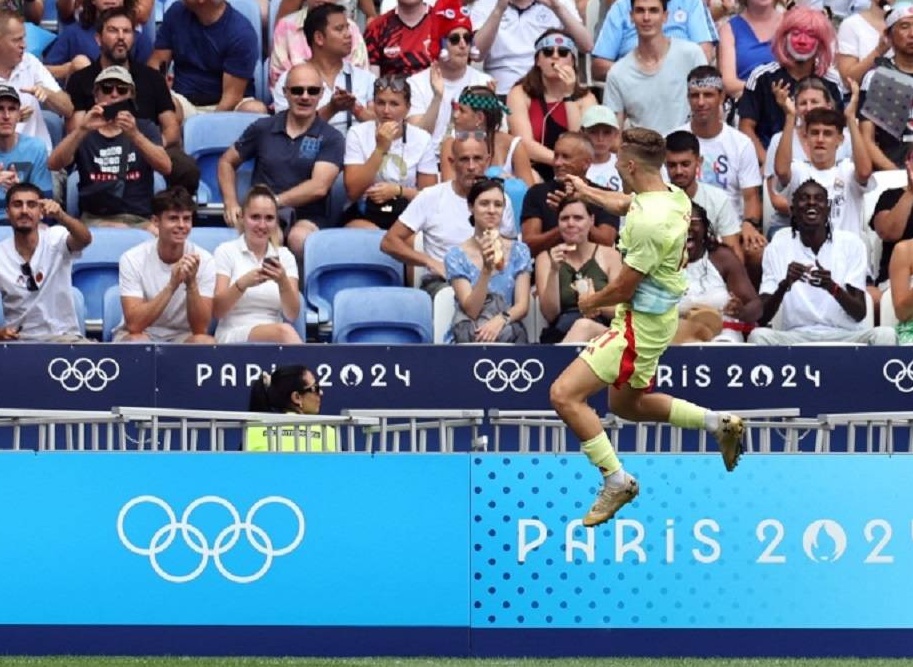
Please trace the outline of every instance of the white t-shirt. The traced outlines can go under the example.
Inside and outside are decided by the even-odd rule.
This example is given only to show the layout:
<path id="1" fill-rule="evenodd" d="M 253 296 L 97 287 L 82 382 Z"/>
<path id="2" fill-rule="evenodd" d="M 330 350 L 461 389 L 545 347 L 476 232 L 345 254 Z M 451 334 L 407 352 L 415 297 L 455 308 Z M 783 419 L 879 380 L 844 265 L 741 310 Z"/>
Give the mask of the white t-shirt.
<path id="1" fill-rule="evenodd" d="M 625 55 L 610 69 L 605 86 L 603 104 L 617 113 L 624 113 L 626 127 L 643 127 L 655 130 L 664 136 L 683 124 L 688 119 L 690 112 L 687 94 L 687 74 L 696 67 L 707 64 L 706 56 L 699 45 L 685 40 L 671 38 L 669 48 L 658 70 L 645 74 L 638 66 L 634 50 Z"/>
<path id="2" fill-rule="evenodd" d="M 218 342 L 221 332 L 237 327 L 252 327 L 256 325 L 283 322 L 283 316 L 279 286 L 274 280 L 268 280 L 260 284 L 249 287 L 239 298 L 233 308 L 219 321 L 215 334 Z M 215 270 L 216 275 L 228 276 L 230 285 L 247 273 L 260 267 L 261 262 L 248 247 L 243 235 L 236 239 L 223 243 L 217 247 L 214 254 Z M 275 248 L 271 244 L 265 256 L 278 257 L 287 275 L 297 282 L 298 276 L 297 261 L 286 247 Z"/>
<path id="3" fill-rule="evenodd" d="M 29 280 L 21 268 L 25 262 L 16 250 L 12 236 L 0 242 L 0 291 L 7 326 L 15 329 L 22 325 L 22 337 L 73 334 L 80 334 L 78 319 L 73 304 L 71 275 L 73 259 L 79 257 L 81 253 L 73 253 L 67 248 L 68 230 L 59 224 L 38 232 L 39 239 L 33 255 L 28 263 L 33 277 L 38 286 L 38 291 L 28 291 Z"/>
<path id="4" fill-rule="evenodd" d="M 731 126 L 724 125 L 721 133 L 711 138 L 698 138 L 703 160 L 701 173 L 699 177 L 701 182 L 721 188 L 727 192 L 737 216 L 742 217 L 744 204 L 742 190 L 760 186 L 762 182 L 760 170 L 754 145 L 746 135 Z M 677 129 L 692 132 L 690 123 Z"/>
<path id="5" fill-rule="evenodd" d="M 400 216 L 400 221 L 412 231 L 423 233 L 424 251 L 429 257 L 443 262 L 446 254 L 450 249 L 463 243 L 473 235 L 473 227 L 469 222 L 470 211 L 467 200 L 454 191 L 452 181 L 447 181 L 420 191 Z M 505 205 L 500 232 L 502 236 L 512 238 L 516 236 L 513 210 L 509 196 Z"/>
<path id="6" fill-rule="evenodd" d="M 693 201 L 701 206 L 707 211 L 708 219 L 716 236 L 721 237 L 729 236 L 741 233 L 741 218 L 737 216 L 730 199 L 726 192 L 720 188 L 699 182 Z"/>
<path id="7" fill-rule="evenodd" d="M 592 182 L 613 192 L 620 192 L 622 189 L 622 182 L 616 166 L 617 160 L 617 155 L 612 153 L 608 161 L 603 163 L 594 163 L 587 169 L 586 178 Z"/>
<path id="8" fill-rule="evenodd" d="M 386 182 L 399 184 L 408 187 L 415 187 L 417 173 L 436 175 L 438 162 L 434 154 L 431 136 L 424 130 L 416 126 L 404 123 L 406 134 L 404 143 L 403 138 L 396 139 L 382 161 L 374 182 Z M 364 164 L 376 147 L 376 121 L 368 121 L 352 127 L 346 135 L 344 165 Z"/>
<path id="9" fill-rule="evenodd" d="M 858 14 L 853 14 L 841 22 L 837 35 L 837 53 L 841 55 L 850 55 L 862 60 L 880 44 L 881 33 L 875 28 L 862 16 Z M 886 57 L 893 57 L 893 49 L 886 53 Z"/>
<path id="10" fill-rule="evenodd" d="M 812 267 L 816 261 L 823 267 L 831 272 L 833 280 L 841 286 L 849 285 L 864 292 L 865 286 L 867 255 L 865 244 L 857 235 L 838 230 L 832 232 L 832 239 L 822 245 L 817 256 L 800 239 L 798 233 L 793 237 L 792 230 L 784 229 L 777 233 L 765 249 L 763 256 L 763 273 L 760 294 L 773 294 L 782 280 L 786 277 L 789 264 L 794 261 Z M 780 306 L 782 329 L 810 332 L 821 331 L 831 331 L 836 328 L 854 331 L 865 327 L 865 321 L 857 322 L 850 317 L 831 294 L 824 289 L 797 280 L 785 295 Z"/>
<path id="11" fill-rule="evenodd" d="M 119 264 L 119 279 L 120 293 L 122 297 L 135 297 L 148 301 L 156 297 L 167 285 L 170 280 L 172 265 L 162 261 L 158 254 L 157 239 L 152 239 L 132 248 L 122 255 Z M 186 309 L 186 286 L 182 283 L 175 292 L 159 318 L 145 331 L 153 340 L 170 339 L 182 333 L 191 334 Z M 197 280 L 200 295 L 206 298 L 213 298 L 215 282 L 215 264 L 211 254 L 188 240 L 185 244 L 185 254 L 197 253 L 200 257 Z M 123 320 L 117 329 L 122 329 L 124 325 Z"/>
<path id="12" fill-rule="evenodd" d="M 523 10 L 519 10 L 509 3 L 502 16 L 492 45 L 484 62 L 484 70 L 496 80 L 496 91 L 498 95 L 506 95 L 512 86 L 530 70 L 534 64 L 534 46 L 536 41 L 545 30 L 552 28 L 562 29 L 562 23 L 554 11 L 542 4 L 535 2 Z M 481 29 L 487 18 L 494 12 L 497 0 L 478 0 L 471 5 L 471 19 L 474 31 Z M 573 0 L 557 0 L 572 16 L 580 18 Z"/>
<path id="13" fill-rule="evenodd" d="M 465 73 L 458 80 L 451 80 L 444 78 L 444 89 L 432 135 L 432 139 L 436 156 L 440 155 L 440 146 L 446 136 L 451 124 L 452 110 L 451 104 L 453 100 L 457 99 L 464 88 L 471 86 L 485 86 L 492 80 L 490 76 L 472 67 L 467 67 Z M 421 116 L 428 110 L 433 98 L 433 92 L 430 81 L 430 69 L 424 69 L 408 78 L 411 90 L 411 105 L 408 116 Z"/>
<path id="14" fill-rule="evenodd" d="M 349 91 L 353 93 L 358 103 L 366 107 L 373 99 L 374 94 L 373 87 L 376 76 L 368 70 L 355 67 L 345 60 L 342 67 L 334 83 L 334 87 Z M 281 74 L 273 88 L 272 94 L 276 113 L 283 111 L 288 109 L 288 102 L 285 96 L 284 89 L 288 75 L 287 71 Z M 329 121 L 330 125 L 345 135 L 349 128 L 360 123 L 353 114 L 350 119 L 348 112 L 342 111 L 335 114 Z M 328 104 L 335 90 L 323 82 L 323 92 L 317 108 L 321 108 Z M 350 86 L 346 85 L 346 74 L 351 76 Z"/>
<path id="15" fill-rule="evenodd" d="M 790 202 L 794 192 L 807 180 L 812 179 L 824 186 L 828 192 L 830 207 L 830 222 L 833 230 L 842 230 L 852 233 L 860 238 L 863 232 L 862 215 L 864 194 L 875 187 L 874 179 L 870 178 L 866 186 L 858 184 L 855 175 L 855 164 L 850 160 L 839 161 L 834 167 L 823 170 L 817 169 L 809 163 L 793 160 L 791 167 L 791 181 L 785 188 L 777 187 Z"/>
<path id="16" fill-rule="evenodd" d="M 30 118 L 24 122 L 17 123 L 16 132 L 41 139 L 45 144 L 49 154 L 53 148 L 49 132 L 46 125 L 39 101 L 32 94 L 23 92 L 23 88 L 31 88 L 38 84 L 50 91 L 57 92 L 61 90 L 58 83 L 40 60 L 30 53 L 25 52 L 22 60 L 12 71 L 9 79 L 0 78 L 0 83 L 10 85 L 17 89 L 20 95 L 22 108 L 31 107 L 33 112 Z"/>

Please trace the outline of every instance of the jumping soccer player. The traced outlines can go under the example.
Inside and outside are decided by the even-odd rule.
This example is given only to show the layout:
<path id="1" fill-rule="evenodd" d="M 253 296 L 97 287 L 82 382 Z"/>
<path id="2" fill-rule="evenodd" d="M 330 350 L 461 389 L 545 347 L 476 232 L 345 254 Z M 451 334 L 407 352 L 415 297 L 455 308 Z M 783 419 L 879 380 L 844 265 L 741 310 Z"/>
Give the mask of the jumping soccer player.
<path id="1" fill-rule="evenodd" d="M 678 303 L 688 285 L 683 271 L 687 256 L 686 245 L 692 206 L 687 194 L 663 181 L 660 171 L 664 162 L 665 146 L 663 137 L 650 129 L 636 128 L 624 131 L 617 164 L 625 193 L 607 192 L 587 185 L 581 178 L 568 178 L 579 196 L 627 219 L 618 240 L 624 263 L 620 274 L 601 290 L 580 296 L 580 310 L 586 317 L 604 307 L 617 306 L 610 328 L 591 342 L 550 387 L 551 404 L 581 442 L 584 453 L 604 475 L 604 485 L 582 523 L 592 527 L 608 521 L 640 492 L 637 480 L 624 470 L 595 411 L 586 403 L 589 397 L 609 386 L 609 401 L 614 414 L 626 420 L 666 422 L 683 428 L 707 429 L 718 441 L 726 469 L 732 472 L 742 452 L 743 421 L 736 415 L 714 412 L 666 394 L 648 393 L 661 355 L 674 337 L 678 323 Z"/>

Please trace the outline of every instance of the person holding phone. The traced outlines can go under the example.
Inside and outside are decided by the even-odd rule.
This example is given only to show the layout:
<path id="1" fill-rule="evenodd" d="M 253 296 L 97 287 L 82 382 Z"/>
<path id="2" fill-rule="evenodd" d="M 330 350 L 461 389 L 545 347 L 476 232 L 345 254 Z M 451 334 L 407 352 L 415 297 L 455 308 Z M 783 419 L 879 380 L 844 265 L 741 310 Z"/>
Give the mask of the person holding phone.
<path id="1" fill-rule="evenodd" d="M 120 227 L 147 227 L 152 215 L 152 198 L 154 191 L 153 172 L 157 171 L 167 176 L 171 170 L 171 161 L 164 148 L 159 130 L 152 121 L 136 118 L 134 81 L 129 71 L 121 66 L 112 66 L 105 69 L 96 77 L 94 89 L 95 104 L 83 117 L 78 128 L 66 136 L 50 155 L 48 162 L 50 169 L 64 169 L 75 162 L 79 175 L 79 205 L 83 220 L 87 225 Z"/>
<path id="2" fill-rule="evenodd" d="M 275 242 L 281 237 L 278 224 L 278 206 L 274 192 L 264 185 L 254 185 L 248 193 L 241 206 L 241 234 L 238 239 L 221 244 L 215 251 L 216 283 L 213 304 L 213 315 L 220 320 L 215 332 L 216 343 L 267 342 L 285 344 L 301 344 L 302 340 L 294 328 L 288 323 L 298 316 L 300 305 L 297 262 L 291 252 Z"/>

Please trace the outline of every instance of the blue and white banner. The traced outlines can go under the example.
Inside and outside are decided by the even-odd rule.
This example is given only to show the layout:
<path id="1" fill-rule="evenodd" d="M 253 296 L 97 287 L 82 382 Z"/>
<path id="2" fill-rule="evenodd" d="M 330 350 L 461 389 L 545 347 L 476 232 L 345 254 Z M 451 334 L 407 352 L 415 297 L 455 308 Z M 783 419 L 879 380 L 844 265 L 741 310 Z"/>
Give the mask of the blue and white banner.
<path id="1" fill-rule="evenodd" d="M 115 345 L 69 346 L 8 344 L 0 346 L 0 370 L 9 381 L 0 385 L 0 406 L 29 408 L 106 409 L 113 405 L 129 405 L 231 410 L 247 408 L 250 385 L 260 372 L 277 364 L 301 363 L 312 367 L 324 388 L 323 412 L 336 413 L 345 408 L 454 408 L 549 409 L 548 386 L 577 354 L 575 348 L 542 346 L 390 346 L 331 345 L 284 347 L 257 345 L 211 347 L 176 345 Z M 732 347 L 673 347 L 663 358 L 656 379 L 656 388 L 711 407 L 730 409 L 798 407 L 807 417 L 827 412 L 909 410 L 913 396 L 913 348 L 794 347 L 790 348 Z M 593 398 L 593 406 L 602 411 L 606 410 L 606 396 Z"/>

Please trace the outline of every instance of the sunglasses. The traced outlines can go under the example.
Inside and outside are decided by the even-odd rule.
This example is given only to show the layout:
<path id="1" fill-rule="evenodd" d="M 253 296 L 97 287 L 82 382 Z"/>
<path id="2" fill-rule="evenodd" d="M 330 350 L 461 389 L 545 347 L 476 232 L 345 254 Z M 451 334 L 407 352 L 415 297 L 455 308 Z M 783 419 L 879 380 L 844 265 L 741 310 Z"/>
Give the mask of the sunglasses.
<path id="1" fill-rule="evenodd" d="M 286 88 L 288 94 L 292 96 L 299 97 L 303 96 L 306 94 L 311 97 L 317 97 L 322 95 L 323 91 L 323 87 L 319 86 L 290 86 Z"/>
<path id="2" fill-rule="evenodd" d="M 130 93 L 132 87 L 128 84 L 118 84 L 102 82 L 97 85 L 104 95 L 111 95 L 116 88 L 119 95 L 126 95 Z"/>
<path id="3" fill-rule="evenodd" d="M 571 49 L 564 47 L 545 47 L 539 51 L 547 57 L 552 57 L 556 55 L 563 58 L 569 56 L 571 53 Z"/>
<path id="4" fill-rule="evenodd" d="M 486 183 L 490 183 L 503 187 L 506 180 L 500 177 L 480 176 L 473 180 L 474 184 Z"/>
<path id="5" fill-rule="evenodd" d="M 322 394 L 322 388 L 319 383 L 315 382 L 314 384 L 304 387 L 300 391 L 300 393 L 307 393 Z"/>
<path id="6" fill-rule="evenodd" d="M 21 272 L 26 277 L 27 281 L 26 286 L 28 291 L 34 292 L 39 290 L 39 286 L 34 277 L 30 264 L 27 262 L 20 265 Z"/>
<path id="7" fill-rule="evenodd" d="M 486 141 L 487 137 L 487 133 L 482 130 L 473 130 L 469 131 L 455 131 L 454 134 L 455 140 L 462 141 L 469 139 L 474 139 L 480 141 Z"/>
<path id="8" fill-rule="evenodd" d="M 374 88 L 375 92 L 383 90 L 390 90 L 393 92 L 397 93 L 405 91 L 407 84 L 406 79 L 402 77 L 388 75 L 377 78 L 374 83 Z"/>
<path id="9" fill-rule="evenodd" d="M 455 46 L 461 42 L 465 43 L 467 45 L 471 45 L 473 40 L 472 34 L 468 32 L 464 33 L 452 33 L 446 38 L 450 44 Z"/>

